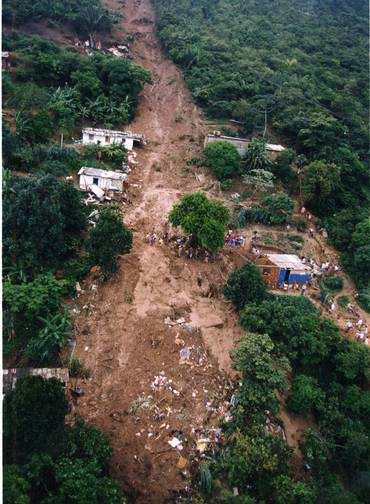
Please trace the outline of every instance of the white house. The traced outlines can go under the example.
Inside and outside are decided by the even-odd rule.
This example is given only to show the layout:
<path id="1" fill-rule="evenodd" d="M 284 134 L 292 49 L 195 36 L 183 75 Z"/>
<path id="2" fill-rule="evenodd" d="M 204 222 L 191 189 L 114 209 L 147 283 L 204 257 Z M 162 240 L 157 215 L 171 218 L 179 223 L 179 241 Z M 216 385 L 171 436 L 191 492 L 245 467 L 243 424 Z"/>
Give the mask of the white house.
<path id="1" fill-rule="evenodd" d="M 132 150 L 134 145 L 145 145 L 146 141 L 144 135 L 135 133 L 128 131 L 118 131 L 105 129 L 87 128 L 82 129 L 82 143 L 86 145 L 90 144 L 94 144 L 104 146 L 108 146 L 114 144 L 123 144 L 127 150 Z"/>
<path id="2" fill-rule="evenodd" d="M 123 192 L 123 183 L 127 178 L 127 174 L 111 171 L 87 167 L 83 167 L 78 171 L 79 179 L 79 188 L 85 191 L 91 191 L 100 198 L 103 196 L 105 191 L 114 191 Z"/>

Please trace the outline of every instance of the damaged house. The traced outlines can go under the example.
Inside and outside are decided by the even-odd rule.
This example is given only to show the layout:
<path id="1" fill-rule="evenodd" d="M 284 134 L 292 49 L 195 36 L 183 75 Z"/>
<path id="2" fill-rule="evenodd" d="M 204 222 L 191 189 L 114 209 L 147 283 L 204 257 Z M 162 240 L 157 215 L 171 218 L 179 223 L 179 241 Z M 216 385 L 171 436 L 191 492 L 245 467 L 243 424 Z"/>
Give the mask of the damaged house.
<path id="1" fill-rule="evenodd" d="M 277 287 L 283 285 L 284 283 L 289 284 L 297 283 L 302 284 L 309 282 L 312 278 L 311 268 L 304 263 L 302 261 L 298 256 L 291 254 L 268 253 L 261 256 L 256 260 L 261 269 L 263 277 L 268 284 L 273 287 Z"/>
<path id="2" fill-rule="evenodd" d="M 82 143 L 85 145 L 93 144 L 97 145 L 101 145 L 103 147 L 115 144 L 123 145 L 129 151 L 133 149 L 134 145 L 145 145 L 146 141 L 144 135 L 131 132 L 127 131 L 118 131 L 105 129 L 89 128 L 84 128 L 82 131 Z"/>
<path id="3" fill-rule="evenodd" d="M 106 192 L 123 192 L 124 184 L 128 176 L 128 175 L 124 173 L 94 168 L 83 167 L 78 171 L 79 179 L 79 186 L 81 190 L 93 192 L 99 199 L 103 197 Z"/>

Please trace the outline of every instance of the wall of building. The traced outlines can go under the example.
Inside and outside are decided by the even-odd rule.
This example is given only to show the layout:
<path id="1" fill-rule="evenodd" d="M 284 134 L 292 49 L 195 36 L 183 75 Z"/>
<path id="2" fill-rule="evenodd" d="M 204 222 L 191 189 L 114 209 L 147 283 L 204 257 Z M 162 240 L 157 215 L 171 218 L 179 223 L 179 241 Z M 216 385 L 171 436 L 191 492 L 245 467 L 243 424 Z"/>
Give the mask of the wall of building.
<path id="1" fill-rule="evenodd" d="M 87 145 L 92 144 L 100 145 L 104 147 L 107 146 L 115 144 L 113 143 L 119 144 L 123 144 L 128 151 L 133 149 L 134 140 L 131 138 L 126 138 L 115 136 L 111 136 L 103 134 L 96 133 L 92 134 L 86 133 L 88 132 L 83 132 L 83 137 L 82 142 Z M 94 138 L 89 138 L 91 134 Z"/>
<path id="2" fill-rule="evenodd" d="M 98 187 L 104 190 L 117 190 L 122 192 L 123 188 L 123 180 L 115 180 L 107 178 L 102 178 L 98 177 Z M 87 175 L 80 175 L 79 187 L 83 190 L 88 190 L 88 187 L 94 183 L 94 177 Z"/>
<path id="3" fill-rule="evenodd" d="M 205 145 L 206 145 L 211 142 L 218 141 L 226 141 L 231 144 L 235 146 L 240 155 L 242 156 L 244 155 L 249 144 L 249 141 L 246 140 L 236 139 L 229 137 L 206 136 L 205 141 Z"/>

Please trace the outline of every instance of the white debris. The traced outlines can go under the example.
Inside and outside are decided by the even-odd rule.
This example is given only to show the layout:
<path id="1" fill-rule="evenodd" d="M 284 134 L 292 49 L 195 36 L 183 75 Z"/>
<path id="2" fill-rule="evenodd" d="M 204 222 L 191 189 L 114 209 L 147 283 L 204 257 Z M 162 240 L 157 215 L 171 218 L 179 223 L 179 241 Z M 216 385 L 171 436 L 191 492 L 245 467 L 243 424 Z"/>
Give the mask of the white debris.
<path id="1" fill-rule="evenodd" d="M 181 441 L 178 438 L 174 437 L 172 439 L 168 441 L 168 445 L 169 443 L 171 447 L 176 448 L 180 450 L 184 449 L 183 448 Z"/>

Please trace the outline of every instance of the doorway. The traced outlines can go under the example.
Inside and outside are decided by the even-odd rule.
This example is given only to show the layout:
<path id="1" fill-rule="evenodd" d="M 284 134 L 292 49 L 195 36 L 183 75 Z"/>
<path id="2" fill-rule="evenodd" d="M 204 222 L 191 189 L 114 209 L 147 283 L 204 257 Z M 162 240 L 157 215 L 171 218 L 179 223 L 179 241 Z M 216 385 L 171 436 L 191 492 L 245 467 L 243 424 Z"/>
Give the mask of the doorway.
<path id="1" fill-rule="evenodd" d="M 289 279 L 291 271 L 288 267 L 285 271 L 284 279 L 284 283 L 289 283 Z"/>

